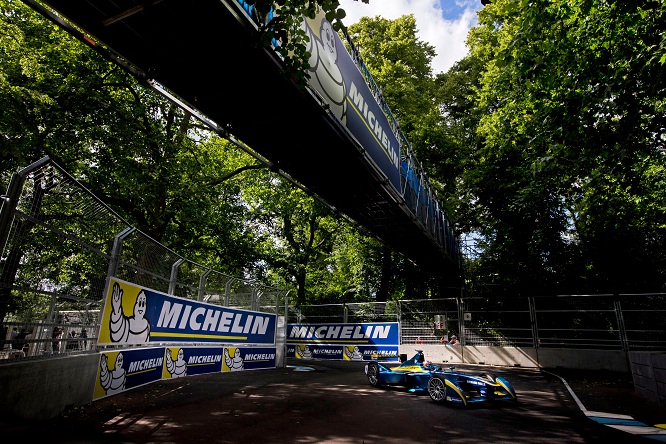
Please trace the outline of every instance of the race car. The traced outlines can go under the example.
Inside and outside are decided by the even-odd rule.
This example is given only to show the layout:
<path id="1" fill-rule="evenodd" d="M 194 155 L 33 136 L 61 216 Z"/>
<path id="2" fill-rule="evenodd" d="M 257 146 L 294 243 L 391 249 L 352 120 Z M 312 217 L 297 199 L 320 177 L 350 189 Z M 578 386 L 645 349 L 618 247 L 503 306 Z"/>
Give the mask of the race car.
<path id="1" fill-rule="evenodd" d="M 425 360 L 423 351 L 417 350 L 415 355 L 410 359 L 403 362 L 398 366 L 389 367 L 390 363 L 383 363 L 372 360 L 365 365 L 365 373 L 371 386 L 404 386 L 410 393 L 427 392 L 433 402 L 464 406 L 477 403 L 500 401 L 517 401 L 517 396 L 513 387 L 505 378 L 486 373 L 478 374 L 456 371 L 454 365 L 444 369 Z"/>

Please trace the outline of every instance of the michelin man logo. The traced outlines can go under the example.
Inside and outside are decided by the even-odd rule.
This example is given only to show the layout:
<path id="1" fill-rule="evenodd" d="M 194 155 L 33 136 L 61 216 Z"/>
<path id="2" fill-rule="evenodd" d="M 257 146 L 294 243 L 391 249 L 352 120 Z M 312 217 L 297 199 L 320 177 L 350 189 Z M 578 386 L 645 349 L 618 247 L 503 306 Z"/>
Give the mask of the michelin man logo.
<path id="1" fill-rule="evenodd" d="M 241 353 L 239 348 L 232 349 L 234 354 L 231 356 L 229 349 L 225 348 L 224 350 L 225 362 L 230 371 L 240 371 L 244 370 L 244 362 L 241 356 Z"/>
<path id="2" fill-rule="evenodd" d="M 309 39 L 305 49 L 311 54 L 309 62 L 310 85 L 318 91 L 328 103 L 333 114 L 346 126 L 347 114 L 346 89 L 342 73 L 337 63 L 338 58 L 337 45 L 337 34 L 328 21 L 322 18 L 318 28 L 319 36 L 315 35 L 318 18 L 314 20 L 304 20 L 303 29 Z M 312 27 L 308 26 L 308 22 Z"/>
<path id="3" fill-rule="evenodd" d="M 345 346 L 344 349 L 345 355 L 345 359 L 348 360 L 363 360 L 363 355 L 358 347 L 359 346 Z"/>
<path id="4" fill-rule="evenodd" d="M 150 333 L 150 323 L 145 317 L 147 305 L 147 298 L 146 294 L 142 289 L 135 301 L 132 315 L 128 316 L 123 313 L 123 290 L 116 281 L 113 285 L 111 301 L 112 310 L 109 323 L 111 339 L 113 343 L 143 343 L 149 341 Z"/>
<path id="5" fill-rule="evenodd" d="M 296 358 L 305 359 L 312 359 L 313 357 L 312 351 L 310 350 L 309 346 L 305 345 L 297 345 L 296 348 Z"/>
<path id="6" fill-rule="evenodd" d="M 172 349 L 166 348 L 166 368 L 172 379 L 173 378 L 183 377 L 187 376 L 187 363 L 184 358 L 184 351 L 182 348 L 178 349 L 177 355 L 177 359 L 175 362 L 172 357 Z"/>
<path id="7" fill-rule="evenodd" d="M 100 384 L 105 391 L 107 395 L 116 394 L 125 390 L 126 380 L 126 372 L 123 366 L 124 362 L 123 353 L 118 353 L 115 363 L 115 368 L 110 370 L 108 363 L 108 357 L 105 353 L 101 355 L 100 368 Z"/>

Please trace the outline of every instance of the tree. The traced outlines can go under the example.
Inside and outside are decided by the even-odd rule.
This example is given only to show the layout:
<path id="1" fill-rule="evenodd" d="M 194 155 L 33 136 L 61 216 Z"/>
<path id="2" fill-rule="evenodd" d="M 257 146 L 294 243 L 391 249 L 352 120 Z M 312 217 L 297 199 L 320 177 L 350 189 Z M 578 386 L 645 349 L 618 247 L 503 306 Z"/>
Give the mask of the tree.
<path id="1" fill-rule="evenodd" d="M 247 4 L 253 6 L 254 19 L 259 24 L 262 44 L 266 46 L 272 46 L 273 42 L 277 42 L 275 49 L 283 58 L 285 65 L 285 73 L 291 76 L 303 84 L 306 82 L 309 55 L 306 49 L 306 35 L 302 28 L 302 20 L 304 16 L 313 19 L 320 10 L 324 11 L 326 18 L 333 26 L 336 31 L 345 28 L 341 20 L 347 15 L 341 7 L 338 0 L 292 0 L 288 1 L 258 0 L 245 0 Z M 364 3 L 369 3 L 369 0 L 363 0 Z"/>
<path id="2" fill-rule="evenodd" d="M 479 26 L 471 31 L 469 40 L 472 54 L 484 63 L 479 100 L 483 113 L 478 130 L 483 142 L 474 155 L 478 167 L 467 177 L 480 215 L 484 215 L 488 260 L 502 268 L 506 289 L 522 292 L 577 292 L 658 291 L 663 289 L 666 195 L 655 175 L 664 169 L 664 80 L 660 73 L 666 60 L 659 36 L 666 17 L 662 1 L 644 1 L 627 3 L 580 0 L 562 3 L 495 0 L 479 12 Z"/>
<path id="3" fill-rule="evenodd" d="M 45 20 L 21 2 L 0 1 L 0 33 L 0 105 L 5 111 L 1 114 L 0 163 L 3 191 L 12 173 L 47 155 L 54 160 L 138 229 L 190 259 L 232 275 L 244 275 L 256 259 L 254 235 L 245 223 L 245 208 L 237 178 L 239 172 L 264 167 L 251 157 L 198 125 L 198 121 L 169 102 L 141 86 L 129 75 Z M 55 244 L 39 245 L 38 255 L 51 264 L 48 269 L 31 271 L 56 274 L 34 277 L 76 286 L 87 274 L 82 272 L 79 277 L 58 275 L 59 265 L 68 255 Z M 25 248 L 12 251 L 3 265 L 3 282 L 12 282 L 17 268 L 9 262 L 18 263 L 25 254 L 36 254 Z M 1 303 L 11 309 L 13 302 L 5 299 Z"/>
<path id="4" fill-rule="evenodd" d="M 451 136 L 443 124 L 438 102 L 435 98 L 437 94 L 437 86 L 432 75 L 431 62 L 435 55 L 434 47 L 418 39 L 416 21 L 413 15 L 407 15 L 394 20 L 388 20 L 381 17 L 370 18 L 365 17 L 349 27 L 348 33 L 358 48 L 364 62 L 377 84 L 382 86 L 382 94 L 416 155 L 426 170 L 431 184 L 440 198 L 452 194 L 452 184 L 444 174 L 447 149 L 453 145 Z M 383 301 L 401 296 L 426 297 L 440 293 L 438 289 L 449 285 L 426 275 L 393 252 L 386 248 L 382 252 L 380 283 L 376 301 Z M 409 289 L 398 284 L 400 280 L 413 284 Z"/>

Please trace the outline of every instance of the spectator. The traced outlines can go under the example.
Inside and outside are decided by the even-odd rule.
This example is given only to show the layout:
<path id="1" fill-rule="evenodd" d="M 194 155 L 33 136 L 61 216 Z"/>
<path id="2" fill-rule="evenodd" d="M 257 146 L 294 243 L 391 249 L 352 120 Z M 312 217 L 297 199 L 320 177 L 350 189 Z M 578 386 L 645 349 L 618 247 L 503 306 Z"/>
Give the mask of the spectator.
<path id="1" fill-rule="evenodd" d="M 7 348 L 14 348 L 15 341 L 18 334 L 19 333 L 16 327 L 13 327 L 9 340 L 9 347 Z"/>
<path id="2" fill-rule="evenodd" d="M 60 327 L 55 327 L 53 331 L 52 338 L 54 340 L 52 343 L 52 349 L 53 353 L 58 353 L 60 350 L 60 339 L 62 339 L 62 335 L 63 331 Z"/>
<path id="3" fill-rule="evenodd" d="M 87 348 L 87 332 L 86 328 L 82 328 L 79 336 L 81 339 L 81 349 L 86 350 Z"/>
<path id="4" fill-rule="evenodd" d="M 69 350 L 74 350 L 78 349 L 78 344 L 76 340 L 76 332 L 72 329 L 71 328 L 68 335 L 68 339 L 66 345 L 66 349 Z"/>
<path id="5" fill-rule="evenodd" d="M 34 354 L 35 352 L 36 347 L 36 343 L 32 341 L 36 338 L 35 337 L 34 331 L 32 331 L 26 335 L 24 343 L 23 350 L 26 355 L 26 356 L 30 356 Z"/>
<path id="6" fill-rule="evenodd" d="M 25 328 L 22 328 L 21 330 L 16 336 L 13 341 L 12 345 L 14 349 L 22 350 L 25 346 L 25 340 L 27 333 Z"/>

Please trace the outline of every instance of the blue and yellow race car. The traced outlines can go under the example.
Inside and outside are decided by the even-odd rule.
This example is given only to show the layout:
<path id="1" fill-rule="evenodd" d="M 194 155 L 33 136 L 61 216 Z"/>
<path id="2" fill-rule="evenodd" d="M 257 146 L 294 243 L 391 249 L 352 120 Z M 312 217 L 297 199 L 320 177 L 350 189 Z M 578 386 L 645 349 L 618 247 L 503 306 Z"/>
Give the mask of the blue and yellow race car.
<path id="1" fill-rule="evenodd" d="M 389 367 L 390 363 L 382 363 L 374 360 L 369 362 L 365 365 L 365 373 L 369 382 L 373 387 L 386 386 L 403 386 L 410 392 L 416 393 L 427 391 L 433 402 L 465 406 L 476 403 L 499 401 L 517 401 L 517 396 L 513 387 L 505 378 L 486 373 L 478 374 L 456 371 L 454 366 L 444 369 L 425 360 L 422 350 L 417 350 L 416 354 L 410 359 L 403 362 L 398 366 Z"/>

